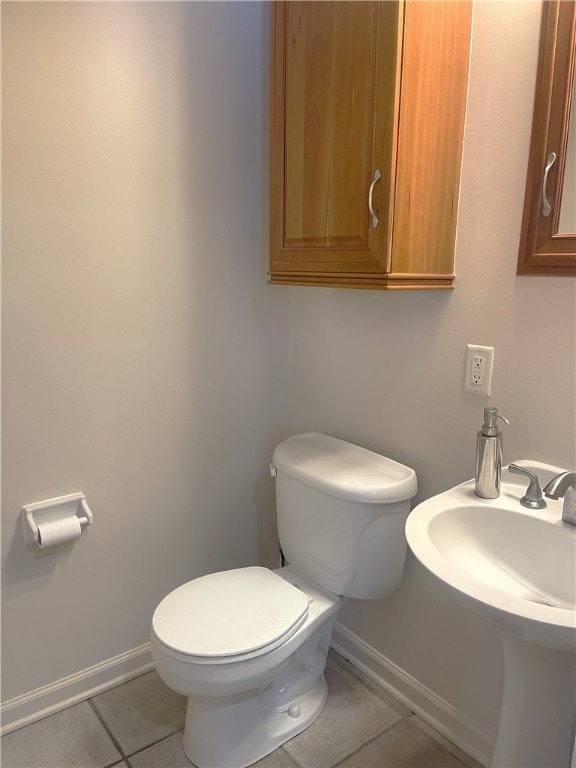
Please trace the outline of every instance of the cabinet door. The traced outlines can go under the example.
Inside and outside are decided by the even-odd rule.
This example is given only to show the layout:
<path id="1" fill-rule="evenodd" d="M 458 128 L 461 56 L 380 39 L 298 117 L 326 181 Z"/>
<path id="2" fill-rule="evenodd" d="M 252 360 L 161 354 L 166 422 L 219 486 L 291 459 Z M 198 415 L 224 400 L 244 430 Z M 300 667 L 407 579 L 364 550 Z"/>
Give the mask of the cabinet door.
<path id="1" fill-rule="evenodd" d="M 406 4 L 404 17 L 401 92 L 398 125 L 393 245 L 389 279 L 391 288 L 451 288 L 454 275 L 454 258 L 468 74 L 472 3 L 461 0 L 410 0 Z"/>
<path id="2" fill-rule="evenodd" d="M 401 4 L 397 2 L 298 2 L 274 3 L 273 147 L 272 172 L 271 282 L 360 286 L 388 274 L 391 240 L 391 204 L 394 188 L 395 129 Z M 371 186 L 371 202 L 378 219 L 377 226 L 368 209 Z M 373 183 L 377 170 L 381 176 Z"/>
<path id="3" fill-rule="evenodd" d="M 576 169 L 569 159 L 569 147 L 575 145 L 576 121 L 574 115 L 576 107 L 576 3 L 554 0 L 544 4 L 543 9 L 532 133 L 517 275 L 576 276 L 576 235 L 572 219 L 568 225 L 563 225 L 561 213 L 571 206 L 566 200 L 574 186 Z"/>

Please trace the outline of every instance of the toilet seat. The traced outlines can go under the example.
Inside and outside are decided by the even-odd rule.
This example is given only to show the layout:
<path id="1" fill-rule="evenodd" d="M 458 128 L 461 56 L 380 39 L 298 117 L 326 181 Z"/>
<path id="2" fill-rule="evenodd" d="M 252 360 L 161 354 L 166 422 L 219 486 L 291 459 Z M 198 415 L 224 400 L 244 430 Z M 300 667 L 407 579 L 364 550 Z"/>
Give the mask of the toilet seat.
<path id="1" fill-rule="evenodd" d="M 268 569 L 259 567 L 248 567 L 206 575 L 189 582 L 171 592 L 159 605 L 154 614 L 152 623 L 154 635 L 163 645 L 180 656 L 189 657 L 191 662 L 204 663 L 225 663 L 259 655 L 274 649 L 290 638 L 307 620 L 309 600 L 304 592 Z"/>

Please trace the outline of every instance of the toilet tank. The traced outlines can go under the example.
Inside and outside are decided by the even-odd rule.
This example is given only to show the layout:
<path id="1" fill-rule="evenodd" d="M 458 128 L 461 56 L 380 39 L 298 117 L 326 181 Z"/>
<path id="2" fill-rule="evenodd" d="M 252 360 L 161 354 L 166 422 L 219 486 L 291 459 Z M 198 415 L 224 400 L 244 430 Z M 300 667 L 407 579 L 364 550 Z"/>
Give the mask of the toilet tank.
<path id="1" fill-rule="evenodd" d="M 383 597 L 397 587 L 402 577 L 407 547 L 404 528 L 413 497 L 418 489 L 415 471 L 390 459 L 339 439 L 318 433 L 308 433 L 291 437 L 279 444 L 272 455 L 276 474 L 276 500 L 279 541 L 290 568 L 329 592 L 355 598 L 373 599 Z"/>

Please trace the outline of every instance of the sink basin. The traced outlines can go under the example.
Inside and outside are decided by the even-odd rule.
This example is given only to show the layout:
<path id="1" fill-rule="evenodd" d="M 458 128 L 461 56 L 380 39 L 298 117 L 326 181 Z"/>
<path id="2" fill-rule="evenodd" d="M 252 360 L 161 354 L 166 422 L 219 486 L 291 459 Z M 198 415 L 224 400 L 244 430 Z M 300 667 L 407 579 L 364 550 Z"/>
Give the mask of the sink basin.
<path id="1" fill-rule="evenodd" d="M 528 641 L 560 650 L 576 651 L 576 528 L 561 521 L 562 500 L 547 500 L 547 509 L 530 511 L 519 504 L 527 483 L 504 471 L 500 498 L 485 501 L 475 495 L 472 480 L 422 503 L 410 514 L 406 527 L 407 540 L 414 554 L 426 568 L 451 587 L 488 618 Z M 536 462 L 522 461 L 523 465 L 534 468 L 543 484 L 561 470 Z"/>
<path id="2" fill-rule="evenodd" d="M 576 655 L 576 528 L 561 521 L 563 500 L 546 499 L 547 507 L 542 510 L 528 510 L 519 503 L 527 487 L 526 478 L 511 474 L 503 468 L 500 498 L 490 500 L 481 499 L 474 494 L 474 481 L 468 481 L 422 503 L 411 512 L 406 523 L 406 536 L 412 552 L 425 567 L 484 617 L 497 625 L 504 647 L 504 687 L 497 735 L 491 766 L 502 768 L 545 768 L 576 766 L 576 749 L 574 742 Z M 516 463 L 536 471 L 542 487 L 563 470 L 540 462 L 520 461 Z"/>

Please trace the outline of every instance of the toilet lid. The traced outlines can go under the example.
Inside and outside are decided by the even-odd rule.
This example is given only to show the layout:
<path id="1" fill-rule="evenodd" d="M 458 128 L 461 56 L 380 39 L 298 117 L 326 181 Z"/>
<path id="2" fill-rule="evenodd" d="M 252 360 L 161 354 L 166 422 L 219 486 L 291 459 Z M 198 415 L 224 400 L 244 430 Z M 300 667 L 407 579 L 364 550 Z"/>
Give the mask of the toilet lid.
<path id="1" fill-rule="evenodd" d="M 249 567 L 206 575 L 187 583 L 172 592 L 160 603 L 153 616 L 153 629 L 158 639 L 172 649 L 183 654 L 206 657 L 227 657 L 247 653 L 267 646 L 295 632 L 305 622 L 308 611 L 308 599 L 306 594 L 270 570 L 260 567 Z"/>

